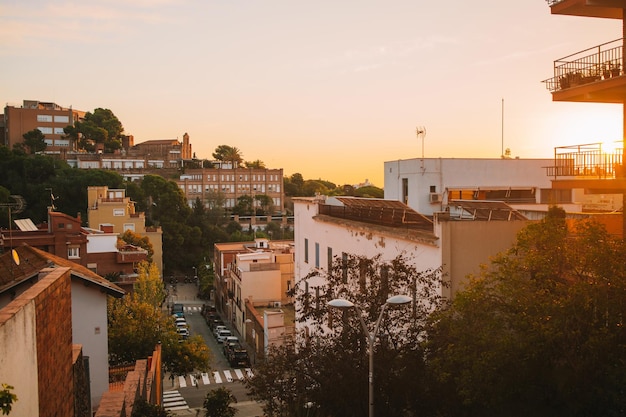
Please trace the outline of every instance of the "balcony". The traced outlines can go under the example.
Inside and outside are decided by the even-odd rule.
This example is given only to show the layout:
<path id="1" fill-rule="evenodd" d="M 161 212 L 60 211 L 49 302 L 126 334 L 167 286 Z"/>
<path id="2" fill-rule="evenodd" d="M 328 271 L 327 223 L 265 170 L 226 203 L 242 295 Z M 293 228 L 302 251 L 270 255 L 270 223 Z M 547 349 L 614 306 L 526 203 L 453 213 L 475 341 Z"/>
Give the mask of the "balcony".
<path id="1" fill-rule="evenodd" d="M 592 1 L 588 0 L 546 0 L 551 10 L 551 14 L 590 17 L 621 19 L 623 14 L 622 3 L 618 0 L 596 0 Z"/>
<path id="2" fill-rule="evenodd" d="M 554 61 L 554 76 L 544 81 L 547 89 L 553 93 L 553 101 L 591 102 L 614 103 L 623 103 L 626 92 L 626 77 L 624 77 L 623 58 L 623 39 L 618 39 L 592 47 L 567 56 Z"/>
<path id="3" fill-rule="evenodd" d="M 622 162 L 623 158 L 623 148 L 612 150 L 603 149 L 601 142 L 583 145 L 565 146 L 555 148 L 554 166 L 546 167 L 548 176 L 553 177 L 552 183 L 554 188 L 561 189 L 585 188 L 591 192 L 606 193 L 622 193 L 626 188 L 626 180 L 623 176 Z"/>

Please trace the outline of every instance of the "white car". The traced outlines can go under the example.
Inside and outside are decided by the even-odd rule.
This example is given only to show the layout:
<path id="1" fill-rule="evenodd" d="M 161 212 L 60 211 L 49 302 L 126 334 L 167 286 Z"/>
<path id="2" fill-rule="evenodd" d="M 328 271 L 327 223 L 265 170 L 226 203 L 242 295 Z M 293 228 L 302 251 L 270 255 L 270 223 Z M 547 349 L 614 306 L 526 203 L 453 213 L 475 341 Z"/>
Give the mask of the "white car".
<path id="1" fill-rule="evenodd" d="M 215 327 L 214 332 L 215 337 L 217 337 L 219 332 L 222 330 L 226 330 L 227 329 L 226 326 L 222 325 L 219 325 Z"/>
<path id="2" fill-rule="evenodd" d="M 230 336 L 232 336 L 232 334 L 230 330 L 225 329 L 220 331 L 219 332 L 217 336 L 217 342 L 219 343 L 223 343 L 226 338 Z"/>

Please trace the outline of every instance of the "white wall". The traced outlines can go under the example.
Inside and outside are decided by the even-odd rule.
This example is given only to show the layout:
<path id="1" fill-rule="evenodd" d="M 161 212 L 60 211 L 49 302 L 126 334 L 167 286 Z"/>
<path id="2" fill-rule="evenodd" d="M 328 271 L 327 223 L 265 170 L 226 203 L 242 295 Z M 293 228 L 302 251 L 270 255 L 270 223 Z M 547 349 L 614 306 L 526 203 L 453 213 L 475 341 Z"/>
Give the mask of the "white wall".
<path id="1" fill-rule="evenodd" d="M 117 245 L 118 233 L 98 233 L 96 234 L 91 234 L 87 235 L 87 253 L 105 253 L 118 252 Z"/>
<path id="2" fill-rule="evenodd" d="M 407 205 L 423 215 L 430 215 L 442 209 L 442 204 L 434 204 L 429 202 L 430 187 L 435 185 L 436 193 L 441 193 L 445 202 L 447 197 L 446 188 L 493 187 L 522 187 L 551 188 L 551 177 L 547 176 L 545 167 L 553 165 L 553 159 L 491 159 L 417 158 L 405 160 L 390 161 L 384 162 L 384 187 L 385 199 L 402 201 L 402 178 L 408 179 L 408 198 Z M 536 193 L 537 203 L 541 193 Z"/>
<path id="3" fill-rule="evenodd" d="M 92 407 L 95 408 L 99 403 L 102 395 L 108 388 L 108 342 L 106 293 L 101 292 L 101 288 L 94 284 L 86 286 L 85 281 L 72 277 L 72 335 L 73 343 L 82 345 L 83 355 L 89 357 Z"/>
<path id="4" fill-rule="evenodd" d="M 376 228 L 364 223 L 360 226 L 347 226 L 318 221 L 312 218 L 318 213 L 317 203 L 297 198 L 294 202 L 295 256 L 295 277 L 296 283 L 311 272 L 316 270 L 316 254 L 315 245 L 319 243 L 319 251 L 318 264 L 320 270 L 326 271 L 328 264 L 328 248 L 332 248 L 332 257 L 341 257 L 343 253 L 372 258 L 380 254 L 383 261 L 391 261 L 402 253 L 418 271 L 441 268 L 442 253 L 439 243 L 435 238 L 433 243 L 420 242 L 381 231 Z M 322 284 L 326 281 L 321 275 L 309 279 L 309 288 Z M 308 262 L 305 262 L 305 239 L 308 239 Z"/>
<path id="5" fill-rule="evenodd" d="M 38 380 L 37 363 L 36 334 L 35 302 L 31 301 L 18 310 L 15 314 L 4 320 L 4 316 L 0 321 L 0 383 L 5 383 L 11 385 L 15 388 L 12 392 L 17 395 L 18 399 L 12 406 L 11 416 L 37 416 L 39 412 Z M 8 306 L 3 314 L 11 314 L 6 312 L 12 307 Z"/>

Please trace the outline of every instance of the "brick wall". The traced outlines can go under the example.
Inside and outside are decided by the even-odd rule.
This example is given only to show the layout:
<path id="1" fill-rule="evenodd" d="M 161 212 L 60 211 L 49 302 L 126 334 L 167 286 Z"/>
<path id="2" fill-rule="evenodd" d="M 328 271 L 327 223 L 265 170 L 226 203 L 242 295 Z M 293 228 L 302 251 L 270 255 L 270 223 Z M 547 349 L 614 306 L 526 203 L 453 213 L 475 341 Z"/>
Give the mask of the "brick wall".
<path id="1" fill-rule="evenodd" d="M 72 357 L 71 288 L 70 272 L 68 268 L 62 279 L 55 279 L 50 282 L 45 278 L 30 289 L 36 291 L 44 287 L 35 297 L 36 311 L 37 356 L 39 393 L 39 417 L 65 416 L 70 417 L 74 416 L 74 403 Z"/>

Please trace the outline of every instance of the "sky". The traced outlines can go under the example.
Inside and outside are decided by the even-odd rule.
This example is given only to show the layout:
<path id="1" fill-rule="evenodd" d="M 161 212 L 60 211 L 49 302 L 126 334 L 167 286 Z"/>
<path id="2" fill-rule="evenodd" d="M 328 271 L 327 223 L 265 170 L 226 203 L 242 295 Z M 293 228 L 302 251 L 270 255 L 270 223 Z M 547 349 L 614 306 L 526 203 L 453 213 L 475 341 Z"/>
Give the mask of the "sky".
<path id="1" fill-rule="evenodd" d="M 504 148 L 519 158 L 551 158 L 556 146 L 622 141 L 622 105 L 554 102 L 542 81 L 552 77 L 554 60 L 621 37 L 621 21 L 552 15 L 545 0 L 506 1 L 320 0 L 310 3 L 294 0 L 28 0 L 0 0 L 0 102 L 20 106 L 24 100 L 49 101 L 79 110 L 110 109 L 123 124 L 125 134 L 133 135 L 135 143 L 156 139 L 180 139 L 188 132 L 195 157 L 211 159 L 217 145 L 238 147 L 246 161 L 262 160 L 269 169 L 283 168 L 285 177 L 299 172 L 306 179 L 321 179 L 340 184 L 358 184 L 368 180 L 376 186 L 384 187 L 384 162 L 412 158 L 499 158 Z M 416 135 L 417 127 L 424 128 L 425 136 Z"/>

